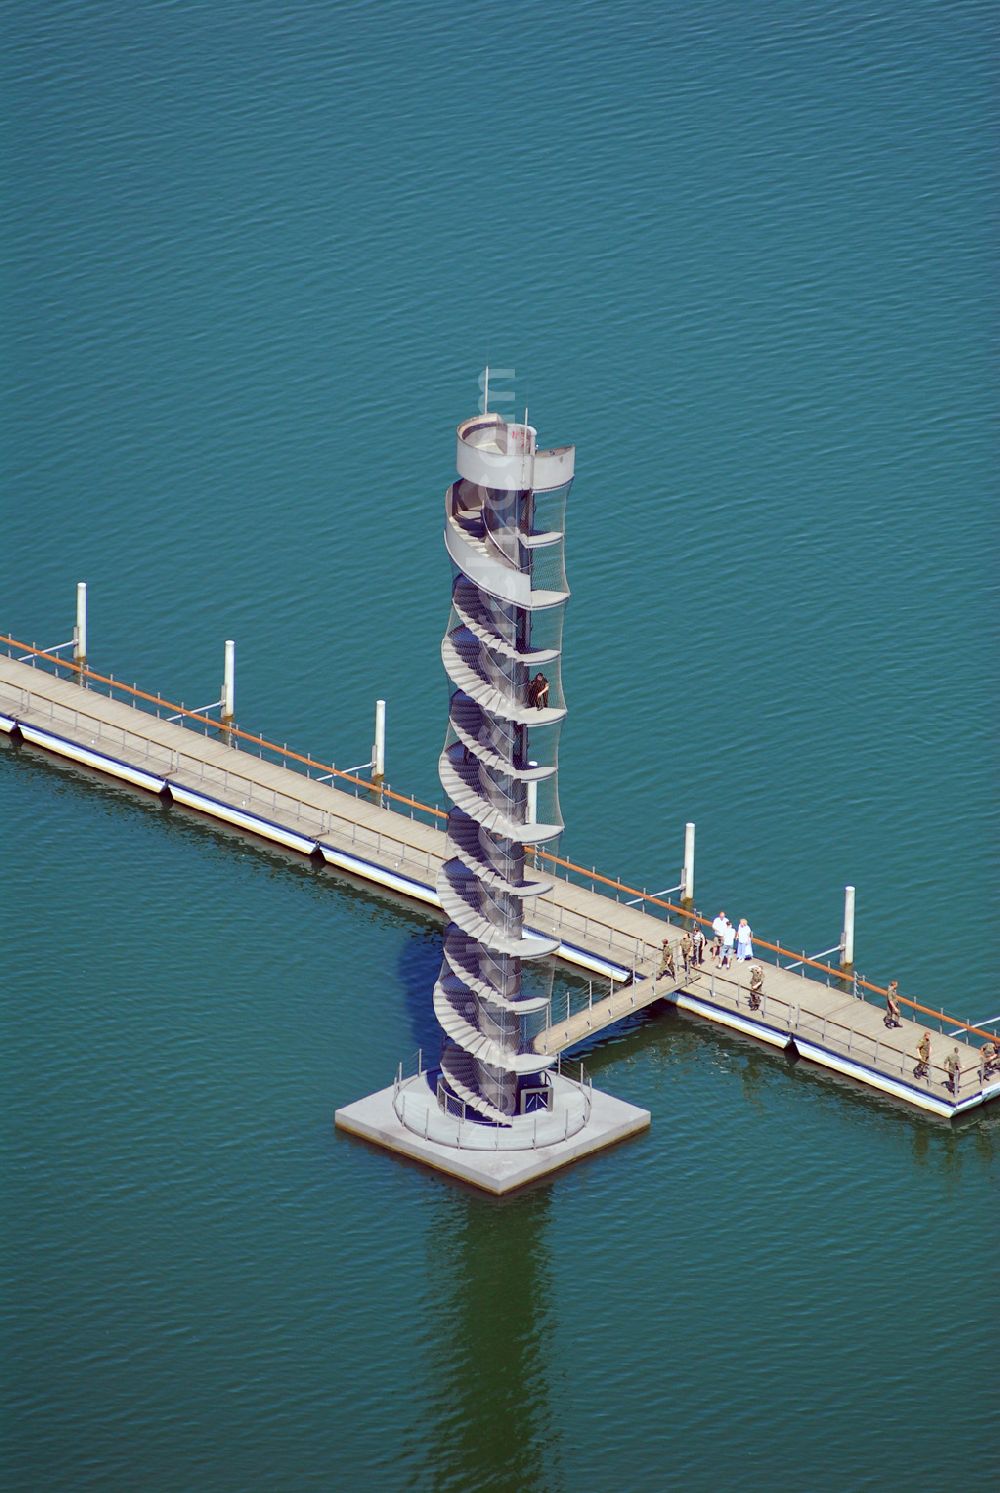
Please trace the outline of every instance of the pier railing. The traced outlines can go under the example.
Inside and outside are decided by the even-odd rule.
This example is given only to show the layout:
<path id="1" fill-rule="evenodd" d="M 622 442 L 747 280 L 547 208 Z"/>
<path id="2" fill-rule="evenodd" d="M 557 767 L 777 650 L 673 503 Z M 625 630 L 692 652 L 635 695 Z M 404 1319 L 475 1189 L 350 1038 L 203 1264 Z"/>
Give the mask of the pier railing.
<path id="1" fill-rule="evenodd" d="M 864 1031 L 839 1016 L 812 1011 L 799 1000 L 789 1000 L 772 992 L 761 991 L 756 1005 L 748 988 L 713 971 L 707 995 L 713 1000 L 755 1021 L 764 1022 L 805 1042 L 811 1041 L 835 1051 L 861 1065 L 900 1078 L 908 1084 L 921 1083 L 925 1088 L 943 1087 L 957 1097 L 966 1097 L 985 1086 L 986 1072 L 981 1064 L 969 1064 L 956 1070 L 954 1076 L 944 1063 L 935 1059 L 923 1064 L 918 1053 L 893 1034 L 897 1029 L 887 1028 L 884 1035 Z"/>
<path id="2" fill-rule="evenodd" d="M 592 980 L 584 991 L 567 989 L 557 1000 L 550 1000 L 546 1013 L 545 1039 L 562 1024 L 586 1013 L 592 1018 L 594 1036 L 620 1020 L 631 1009 L 644 1009 L 653 999 L 683 990 L 698 994 L 756 1023 L 763 1023 L 804 1042 L 812 1041 L 875 1071 L 927 1089 L 944 1088 L 956 1098 L 967 1098 L 987 1087 L 987 1079 L 1000 1073 L 1000 1067 L 990 1064 L 988 1073 L 983 1060 L 952 1071 L 935 1058 L 923 1064 L 912 1040 L 908 1047 L 889 1027 L 882 1035 L 861 1030 L 849 1020 L 812 1010 L 800 1000 L 791 1000 L 764 990 L 755 999 L 748 986 L 713 969 L 693 967 L 689 974 L 658 974 L 658 960 L 638 971 L 636 986 L 596 987 Z M 569 1046 L 587 1039 L 592 1025 L 588 1020 L 588 1030 L 573 1039 Z M 548 1040 L 537 1049 L 542 1052 L 551 1051 Z M 629 1003 L 630 988 L 636 990 L 635 998 Z"/>
<path id="3" fill-rule="evenodd" d="M 65 676 L 141 710 L 218 739 L 236 749 L 272 759 L 314 781 L 322 781 L 412 819 L 418 817 L 440 829 L 448 816 L 445 811 L 362 777 L 241 728 L 129 684 L 5 634 L 0 634 L 0 649 L 16 659 L 61 677 Z M 699 924 L 708 930 L 711 921 L 687 907 L 541 849 L 536 858 L 558 877 L 620 902 L 625 901 L 687 927 Z M 885 997 L 887 988 L 776 942 L 754 937 L 754 951 L 768 950 L 779 968 L 783 958 L 814 978 L 837 984 L 862 998 Z M 898 1002 L 930 1026 L 993 1041 L 996 1034 L 900 994 Z M 635 970 L 654 946 L 628 936 L 607 925 L 609 954 Z M 321 834 L 333 833 L 332 822 L 310 806 L 288 800 L 297 818 L 318 823 Z M 569 909 L 554 909 L 556 931 L 570 932 L 574 915 Z M 250 785 L 252 795 L 277 808 L 281 795 Z M 400 860 L 416 857 L 430 867 L 431 857 L 399 842 L 403 851 Z M 140 750 L 151 756 L 154 745 L 137 738 Z M 233 772 L 223 776 L 240 777 L 234 762 Z M 78 714 L 88 714 L 81 704 Z M 357 827 L 362 840 L 364 827 Z"/>

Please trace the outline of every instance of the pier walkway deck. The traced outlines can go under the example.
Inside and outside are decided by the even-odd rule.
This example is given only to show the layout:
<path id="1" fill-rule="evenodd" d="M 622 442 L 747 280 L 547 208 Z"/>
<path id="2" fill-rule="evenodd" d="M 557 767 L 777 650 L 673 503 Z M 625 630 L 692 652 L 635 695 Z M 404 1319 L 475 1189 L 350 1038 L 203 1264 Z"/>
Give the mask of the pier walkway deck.
<path id="1" fill-rule="evenodd" d="M 826 1054 L 840 1057 L 839 1070 L 889 1092 L 897 1092 L 890 1083 L 915 1088 L 916 1049 L 925 1025 L 903 1018 L 898 1028 L 886 1028 L 882 1009 L 847 990 L 827 987 L 776 966 L 766 966 L 764 990 L 757 1010 L 750 1005 L 749 966 L 737 964 L 726 970 L 716 969 L 709 954 L 704 965 L 679 979 L 658 979 L 650 972 L 571 1012 L 542 1031 L 534 1043 L 539 1052 L 556 1054 L 575 1047 L 660 1000 L 783 1049 L 795 1049 L 800 1055 L 830 1067 Z M 962 1067 L 959 1095 L 978 1079 L 979 1049 L 970 1042 L 957 1039 L 944 1050 L 937 1044 L 939 1058 L 956 1045 Z M 930 1074 L 918 1086 L 930 1098 L 954 1107 L 955 1099 L 947 1082 L 948 1075 L 938 1062 L 932 1062 Z"/>
<path id="2" fill-rule="evenodd" d="M 0 647 L 23 657 L 0 656 L 0 730 L 410 898 L 442 914 L 433 883 L 445 853 L 443 812 L 234 727 L 224 729 L 210 718 L 0 635 Z M 766 964 L 762 1008 L 750 1009 L 745 966 L 718 972 L 707 965 L 682 982 L 653 982 L 664 934 L 690 924 L 688 911 L 543 851 L 538 867 L 555 875 L 554 888 L 538 904 L 532 932 L 560 938 L 559 957 L 620 987 L 557 1020 L 554 1012 L 536 1043 L 556 1054 L 660 999 L 780 1048 L 795 1048 L 803 1057 L 947 1118 L 1000 1095 L 1000 1076 L 981 1077 L 979 1043 L 993 1035 L 913 1001 L 903 1000 L 905 1021 L 893 1032 L 884 1027 L 880 986 L 845 979 L 840 971 L 775 944 L 755 941 L 775 957 Z M 925 1026 L 936 1033 L 961 1028 L 960 1037 L 934 1040 L 929 1077 L 914 1076 L 916 1044 Z M 941 1061 L 954 1044 L 962 1066 L 956 1095 L 947 1088 Z M 783 956 L 801 965 L 795 972 L 780 965 Z"/>

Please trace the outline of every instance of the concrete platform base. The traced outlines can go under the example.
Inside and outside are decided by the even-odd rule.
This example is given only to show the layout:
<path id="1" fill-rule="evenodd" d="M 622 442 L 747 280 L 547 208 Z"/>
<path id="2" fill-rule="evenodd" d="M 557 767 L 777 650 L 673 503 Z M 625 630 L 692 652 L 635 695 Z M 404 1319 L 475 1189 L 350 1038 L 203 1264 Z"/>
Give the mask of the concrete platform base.
<path id="1" fill-rule="evenodd" d="M 429 1166 L 496 1195 L 505 1194 L 619 1142 L 649 1127 L 651 1113 L 598 1090 L 589 1089 L 589 1117 L 574 1134 L 532 1147 L 530 1137 L 525 1146 L 500 1149 L 488 1148 L 498 1136 L 491 1128 L 464 1124 L 462 1146 L 420 1134 L 401 1122 L 398 1114 L 400 1090 L 396 1084 L 336 1111 L 335 1127 Z M 433 1116 L 436 1133 L 458 1141 L 459 1127 L 438 1112 Z M 568 1090 L 580 1087 L 564 1078 L 554 1080 L 561 1090 L 566 1086 L 562 1099 L 572 1101 Z M 408 1097 L 420 1107 L 426 1098 L 417 1089 Z M 530 1115 L 517 1123 L 527 1131 L 531 1123 Z M 511 1131 L 499 1132 L 505 1143 L 511 1140 Z M 428 1092 L 428 1116 L 435 1101 Z"/>

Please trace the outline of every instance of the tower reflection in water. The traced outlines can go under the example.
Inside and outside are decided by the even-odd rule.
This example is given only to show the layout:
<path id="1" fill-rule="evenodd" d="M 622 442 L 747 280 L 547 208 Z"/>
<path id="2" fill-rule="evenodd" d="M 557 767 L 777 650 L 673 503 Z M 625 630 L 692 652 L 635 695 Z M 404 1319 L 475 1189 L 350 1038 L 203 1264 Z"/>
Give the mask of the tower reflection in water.
<path id="1" fill-rule="evenodd" d="M 559 1485 L 562 1454 L 561 1431 L 549 1397 L 559 1358 L 554 1349 L 553 1282 L 544 1238 L 551 1208 L 548 1186 L 498 1202 L 442 1187 L 439 1194 L 440 1213 L 428 1236 L 432 1258 L 428 1264 L 441 1285 L 433 1341 L 429 1346 L 427 1368 L 434 1428 L 424 1428 L 420 1446 L 433 1447 L 433 1465 L 427 1468 L 428 1485 L 441 1489 L 518 1489 Z"/>

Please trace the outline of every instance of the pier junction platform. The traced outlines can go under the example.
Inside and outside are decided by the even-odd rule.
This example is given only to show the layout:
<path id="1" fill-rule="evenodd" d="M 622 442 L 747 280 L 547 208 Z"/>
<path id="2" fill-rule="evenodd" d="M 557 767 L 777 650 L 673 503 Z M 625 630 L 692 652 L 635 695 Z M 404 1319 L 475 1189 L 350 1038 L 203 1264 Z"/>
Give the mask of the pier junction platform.
<path id="1" fill-rule="evenodd" d="M 662 940 L 693 925 L 693 911 L 540 850 L 537 865 L 555 879 L 554 889 L 540 901 L 528 937 L 559 938 L 557 957 L 592 977 L 587 997 L 566 996 L 534 1041 L 538 1053 L 562 1054 L 658 1001 L 798 1056 L 925 1111 L 949 1119 L 1000 1096 L 1000 1074 L 982 1069 L 981 1046 L 995 1034 L 901 996 L 902 1025 L 886 1029 L 884 988 L 835 967 L 755 937 L 754 956 L 766 973 L 759 1008 L 751 1007 L 747 964 L 717 971 L 711 959 L 676 978 L 658 976 Z M 0 729 L 13 738 L 109 775 L 399 894 L 443 917 L 434 882 L 445 854 L 444 812 L 228 724 L 11 638 L 0 634 Z M 931 1060 L 926 1075 L 917 1070 L 917 1045 L 925 1029 L 931 1033 Z M 942 1062 L 957 1047 L 960 1069 L 953 1090 Z M 408 1082 L 400 1069 L 395 1089 Z"/>

